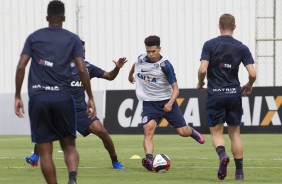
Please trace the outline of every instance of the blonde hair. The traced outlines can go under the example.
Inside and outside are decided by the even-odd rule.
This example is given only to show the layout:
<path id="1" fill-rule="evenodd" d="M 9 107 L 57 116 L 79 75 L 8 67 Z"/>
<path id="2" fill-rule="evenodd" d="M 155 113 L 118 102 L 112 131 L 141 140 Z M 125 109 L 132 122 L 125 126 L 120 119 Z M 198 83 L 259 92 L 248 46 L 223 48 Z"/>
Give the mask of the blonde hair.
<path id="1" fill-rule="evenodd" d="M 226 14 L 221 15 L 219 20 L 219 24 L 222 29 L 225 30 L 229 30 L 233 31 L 235 28 L 236 27 L 235 22 L 235 17 L 233 15 L 229 14 L 226 13 Z"/>

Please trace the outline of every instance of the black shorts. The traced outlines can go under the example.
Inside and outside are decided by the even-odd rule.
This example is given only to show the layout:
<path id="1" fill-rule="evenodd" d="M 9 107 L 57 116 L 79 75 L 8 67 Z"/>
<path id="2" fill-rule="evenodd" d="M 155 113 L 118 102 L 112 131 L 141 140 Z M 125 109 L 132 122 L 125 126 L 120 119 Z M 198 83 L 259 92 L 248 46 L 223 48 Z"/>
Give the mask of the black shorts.
<path id="1" fill-rule="evenodd" d="M 99 120 L 96 115 L 95 119 L 94 117 L 93 119 L 89 118 L 88 117 L 88 113 L 87 115 L 86 108 L 85 110 L 79 111 L 77 111 L 77 130 L 80 134 L 84 136 L 84 137 L 89 135 L 90 134 L 89 129 L 89 127 L 94 121 Z"/>
<path id="2" fill-rule="evenodd" d="M 66 137 L 70 135 L 76 138 L 76 119 L 75 102 L 73 97 L 70 93 L 64 92 L 48 92 L 40 94 L 31 97 L 29 101 L 29 114 L 31 127 L 31 131 L 32 141 L 36 143 L 53 142 L 51 141 L 59 140 Z"/>
<path id="3" fill-rule="evenodd" d="M 153 119 L 158 123 L 160 123 L 161 119 L 164 118 L 169 122 L 169 124 L 175 128 L 180 128 L 186 126 L 187 126 L 186 122 L 178 106 L 177 102 L 174 102 L 172 109 L 170 112 L 166 112 L 163 110 L 164 106 L 169 100 L 164 100 L 162 101 L 143 101 L 143 102 L 142 123 L 145 124 L 149 122 L 149 121 Z"/>
<path id="4" fill-rule="evenodd" d="M 230 125 L 236 126 L 241 124 L 242 112 L 243 114 L 242 105 L 242 97 L 240 96 L 229 97 L 217 96 L 208 96 L 207 99 L 206 106 L 206 110 L 209 127 L 213 127 L 218 124 L 222 124 L 226 122 L 229 126 Z"/>

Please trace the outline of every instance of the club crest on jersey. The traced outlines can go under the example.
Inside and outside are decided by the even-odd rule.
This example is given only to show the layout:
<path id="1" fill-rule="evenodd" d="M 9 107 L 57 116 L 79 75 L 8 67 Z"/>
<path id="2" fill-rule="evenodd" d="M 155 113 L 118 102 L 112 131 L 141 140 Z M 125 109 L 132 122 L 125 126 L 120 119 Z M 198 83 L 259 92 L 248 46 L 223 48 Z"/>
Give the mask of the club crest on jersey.
<path id="1" fill-rule="evenodd" d="M 148 76 L 140 74 L 141 73 L 137 73 L 137 75 L 140 79 L 145 80 L 143 81 L 150 83 L 148 82 L 152 82 L 156 83 L 157 81 L 157 79 L 153 77 Z"/>
<path id="2" fill-rule="evenodd" d="M 154 65 L 155 68 L 158 68 L 159 66 L 158 62 L 157 64 L 156 62 Z"/>

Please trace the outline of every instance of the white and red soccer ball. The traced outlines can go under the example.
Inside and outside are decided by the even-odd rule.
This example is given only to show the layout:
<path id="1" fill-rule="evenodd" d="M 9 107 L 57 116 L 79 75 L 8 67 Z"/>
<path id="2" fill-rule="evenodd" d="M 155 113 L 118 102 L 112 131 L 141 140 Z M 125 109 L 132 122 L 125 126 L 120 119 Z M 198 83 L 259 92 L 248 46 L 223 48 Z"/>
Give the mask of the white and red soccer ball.
<path id="1" fill-rule="evenodd" d="M 154 157 L 153 161 L 152 166 L 153 164 L 153 171 L 158 172 L 167 172 L 169 169 L 171 165 L 171 163 L 170 159 L 167 155 L 163 154 L 158 154 Z"/>

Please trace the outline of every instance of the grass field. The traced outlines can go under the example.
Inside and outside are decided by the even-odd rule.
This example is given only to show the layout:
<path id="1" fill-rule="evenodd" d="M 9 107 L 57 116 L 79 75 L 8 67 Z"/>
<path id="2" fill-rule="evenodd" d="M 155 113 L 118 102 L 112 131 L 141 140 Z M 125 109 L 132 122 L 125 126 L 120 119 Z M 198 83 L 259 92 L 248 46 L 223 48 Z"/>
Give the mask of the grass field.
<path id="1" fill-rule="evenodd" d="M 155 173 L 146 171 L 142 166 L 140 159 L 130 159 L 131 156 L 136 155 L 143 157 L 142 135 L 112 135 L 115 144 L 119 159 L 127 168 L 119 171 L 112 169 L 109 157 L 99 138 L 93 135 L 86 138 L 79 136 L 77 140 L 77 147 L 80 154 L 80 160 L 78 180 L 78 184 L 89 184 L 93 183 L 102 184 L 113 184 L 117 183 L 128 184 L 179 184 L 228 183 L 238 183 L 238 181 L 234 181 L 235 164 L 232 158 L 228 168 L 228 175 L 224 181 L 218 181 L 217 176 L 218 158 L 211 144 L 210 135 L 204 135 L 207 142 L 203 145 L 198 144 L 191 138 L 183 138 L 176 135 L 156 135 L 154 139 L 155 147 L 155 153 L 165 153 L 171 158 L 172 164 L 170 170 L 166 173 Z M 242 137 L 244 141 L 244 165 L 245 177 L 244 184 L 250 183 L 255 184 L 262 183 L 266 184 L 271 183 L 282 183 L 282 134 L 244 134 Z M 24 162 L 24 157 L 31 154 L 33 147 L 30 140 L 30 136 L 8 136 L 0 135 L 0 183 L 11 184 L 27 183 L 32 184 L 45 183 L 39 167 L 34 168 Z M 63 154 L 59 150 L 59 144 L 55 141 L 53 155 L 57 169 L 58 183 L 67 183 L 68 176 L 63 159 Z M 226 143 L 227 153 L 232 157 L 230 150 L 230 142 L 226 136 Z"/>

